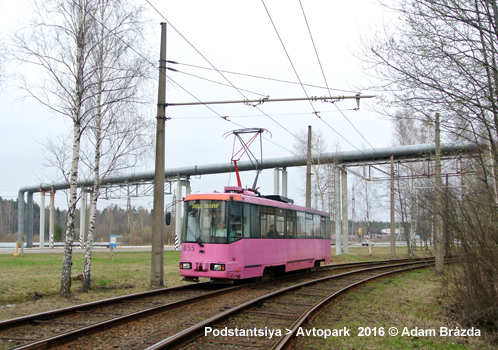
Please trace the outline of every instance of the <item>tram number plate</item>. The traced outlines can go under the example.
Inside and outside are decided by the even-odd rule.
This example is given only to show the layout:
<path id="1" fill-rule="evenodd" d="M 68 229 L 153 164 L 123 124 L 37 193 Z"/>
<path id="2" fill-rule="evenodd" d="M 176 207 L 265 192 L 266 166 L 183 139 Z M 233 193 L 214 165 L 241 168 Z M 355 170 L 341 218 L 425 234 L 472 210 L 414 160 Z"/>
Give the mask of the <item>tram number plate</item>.
<path id="1" fill-rule="evenodd" d="M 183 250 L 189 252 L 194 252 L 195 250 L 195 245 L 190 245 L 186 244 L 183 246 Z"/>

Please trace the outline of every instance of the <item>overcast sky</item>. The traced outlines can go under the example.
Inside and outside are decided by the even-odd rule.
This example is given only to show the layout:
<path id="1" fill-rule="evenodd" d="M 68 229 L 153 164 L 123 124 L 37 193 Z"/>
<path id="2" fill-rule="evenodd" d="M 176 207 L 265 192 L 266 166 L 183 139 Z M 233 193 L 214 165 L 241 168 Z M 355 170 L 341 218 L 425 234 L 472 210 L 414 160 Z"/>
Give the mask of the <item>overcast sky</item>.
<path id="1" fill-rule="evenodd" d="M 211 69 L 194 68 L 192 65 L 233 72 L 297 82 L 296 71 L 303 84 L 326 86 L 313 44 L 313 39 L 329 87 L 336 90 L 331 95 L 355 95 L 361 86 L 367 86 L 367 72 L 363 71 L 354 53 L 360 51 L 360 41 L 388 16 L 375 0 L 340 1 L 336 0 L 301 0 L 311 33 L 311 39 L 299 1 L 279 0 L 251 1 L 192 1 L 150 0 L 160 14 L 145 1 L 151 27 L 155 31 L 150 34 L 151 45 L 158 46 L 160 37 L 160 23 L 166 20 L 176 28 L 168 27 L 167 58 L 182 64 L 173 67 L 182 73 L 167 72 L 176 83 L 168 81 L 167 102 L 237 100 L 267 96 L 271 98 L 283 98 L 328 95 L 324 89 L 306 87 L 306 91 L 298 84 L 289 84 L 225 73 L 225 77 L 236 87 L 250 92 L 210 83 L 184 73 L 227 83 L 221 75 Z M 171 118 L 166 125 L 166 167 L 173 168 L 197 164 L 225 163 L 230 161 L 233 140 L 223 138 L 224 133 L 242 127 L 267 128 L 272 133 L 271 141 L 263 141 L 264 158 L 291 157 L 296 141 L 295 136 L 310 125 L 324 134 L 332 152 L 337 143 L 344 150 L 386 147 L 391 144 L 390 124 L 368 109 L 369 101 L 362 99 L 360 111 L 353 111 L 357 104 L 352 100 L 344 100 L 335 104 L 316 102 L 311 105 L 307 102 L 268 103 L 255 107 L 240 105 L 211 106 L 214 112 L 204 106 L 190 107 L 169 107 L 166 114 Z M 0 197 L 15 198 L 20 187 L 50 182 L 55 173 L 43 165 L 42 144 L 67 130 L 69 122 L 26 97 L 7 78 L 0 91 Z M 11 1 L 0 0 L 0 35 L 4 37 L 18 26 L 21 15 L 29 17 L 25 0 Z M 192 192 L 221 191 L 229 180 L 228 174 L 192 180 Z M 302 205 L 304 200 L 298 189 L 303 187 L 302 172 L 292 169 L 290 176 L 289 195 Z M 273 192 L 273 170 L 265 170 L 260 184 L 261 193 Z M 252 185 L 253 173 L 243 173 L 242 178 L 243 185 Z M 150 199 L 139 202 L 150 209 L 152 205 Z M 64 206 L 65 198 L 58 198 L 57 205 Z M 151 106 L 151 120 L 155 117 L 155 106 Z M 152 62 L 158 62 L 158 56 L 148 58 Z M 100 208 L 111 202 L 101 200 Z M 157 92 L 154 87 L 150 92 L 155 98 Z M 219 116 L 229 116 L 230 123 Z M 232 175 L 230 184 L 236 184 Z M 35 194 L 35 201 L 39 202 L 39 196 Z M 6 67 L 6 73 L 10 73 L 10 67 Z"/>

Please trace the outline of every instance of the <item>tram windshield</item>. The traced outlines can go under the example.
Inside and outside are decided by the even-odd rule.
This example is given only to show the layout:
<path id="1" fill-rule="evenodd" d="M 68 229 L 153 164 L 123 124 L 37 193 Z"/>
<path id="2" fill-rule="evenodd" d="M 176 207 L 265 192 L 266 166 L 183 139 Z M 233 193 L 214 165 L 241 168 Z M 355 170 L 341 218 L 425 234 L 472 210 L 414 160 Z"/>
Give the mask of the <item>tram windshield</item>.
<path id="1" fill-rule="evenodd" d="M 196 242 L 200 244 L 207 243 L 227 243 L 226 202 L 214 200 L 197 200 L 186 202 L 185 213 L 186 217 L 182 240 L 184 242 Z"/>

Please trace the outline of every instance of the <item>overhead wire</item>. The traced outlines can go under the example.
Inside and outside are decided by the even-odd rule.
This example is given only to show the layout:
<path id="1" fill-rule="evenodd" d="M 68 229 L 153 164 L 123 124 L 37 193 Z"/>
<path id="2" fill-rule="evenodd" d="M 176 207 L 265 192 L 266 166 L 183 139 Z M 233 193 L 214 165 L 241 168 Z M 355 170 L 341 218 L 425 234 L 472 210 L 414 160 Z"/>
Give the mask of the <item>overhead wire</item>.
<path id="1" fill-rule="evenodd" d="M 320 69 L 329 94 L 330 94 L 330 91 L 324 70 L 318 52 L 309 24 L 307 18 L 303 5 L 301 0 L 299 0 L 299 2 L 309 35 L 311 40 Z M 369 142 L 355 126 L 349 119 L 335 103 L 334 105 L 336 108 L 348 122 L 356 131 L 367 144 L 376 152 L 377 152 L 375 149 Z"/>
<path id="2" fill-rule="evenodd" d="M 222 70 L 218 70 L 224 73 L 242 76 L 259 79 L 284 83 L 298 85 L 302 85 L 298 82 L 286 80 L 260 76 L 256 75 L 237 72 Z M 356 93 L 357 91 L 333 88 L 310 84 L 302 83 L 303 86 L 321 89 L 325 89 L 335 91 L 347 93 Z M 206 67 L 185 63 L 180 62 L 170 61 L 171 63 L 206 70 L 212 70 L 212 68 Z"/>
<path id="3" fill-rule="evenodd" d="M 292 61 L 283 41 L 278 31 L 274 22 L 266 5 L 264 0 L 262 0 L 263 5 L 279 40 L 293 70 L 307 98 L 309 99 L 307 92 Z M 325 124 L 339 136 L 357 150 L 363 153 L 360 149 L 358 149 L 355 145 L 342 135 L 329 124 L 318 115 L 318 113 L 314 107 L 313 103 L 309 100 L 309 102 L 313 110 L 313 113 Z M 329 93 L 330 95 L 330 90 Z"/>
<path id="4" fill-rule="evenodd" d="M 122 42 L 146 62 L 159 71 L 159 68 L 146 57 L 145 57 L 139 52 L 131 45 L 118 36 L 103 23 L 98 19 L 90 13 L 89 14 L 92 18 L 110 33 L 112 34 Z M 213 68 L 214 70 L 218 71 L 190 42 L 169 22 L 167 20 L 150 2 L 146 0 L 147 3 L 158 12 L 161 17 L 174 28 L 177 33 L 193 47 L 195 51 L 199 53 Z M 180 84 L 170 77 L 172 76 L 167 76 L 167 79 L 175 84 L 201 104 L 204 103 L 195 96 Z M 245 126 L 234 122 L 228 119 L 217 112 L 209 106 L 205 104 L 203 104 L 207 108 L 224 120 L 229 122 L 239 127 L 245 128 Z M 295 155 L 295 153 L 276 143 L 270 140 L 268 141 L 285 150 Z M 230 86 L 234 88 L 238 91 L 245 97 L 238 88 L 225 78 L 229 82 Z M 73 0 L 73 3 L 77 6 L 82 6 L 78 4 Z"/>
<path id="5" fill-rule="evenodd" d="M 145 1 L 169 24 L 206 62 L 228 82 L 230 86 L 240 93 L 246 100 L 247 98 L 242 92 L 239 88 L 238 88 L 219 70 L 176 28 L 172 23 L 168 21 L 166 17 L 148 0 Z M 309 100 L 309 97 L 288 53 L 283 42 L 273 21 L 264 1 L 262 0 L 264 6 L 272 24 L 282 45 L 291 65 L 306 96 Z M 294 137 L 300 142 L 304 142 L 301 139 L 284 126 L 258 107 L 254 106 L 256 109 L 265 115 L 271 120 L 282 128 Z M 324 120 L 321 120 L 339 136 L 356 149 L 361 152 L 358 148 L 338 132 Z M 309 101 L 310 105 L 314 111 L 314 114 L 318 116 L 318 113 L 315 109 L 310 99 Z M 296 154 L 289 150 L 288 151 L 294 154 Z M 223 118 L 227 121 L 229 119 Z M 202 102 L 197 99 L 201 104 Z M 330 89 L 329 92 L 330 95 Z"/>
<path id="6" fill-rule="evenodd" d="M 177 33 L 207 62 L 210 66 L 224 78 L 227 82 L 247 100 L 249 99 L 236 87 L 232 84 L 230 80 L 207 59 L 188 39 L 169 21 L 167 19 L 149 0 L 145 0 Z M 256 109 L 268 117 L 268 118 L 281 127 L 297 139 L 299 140 L 299 138 L 289 130 L 272 118 L 266 113 L 259 108 L 260 107 L 255 106 Z M 294 154 L 296 154 L 289 150 L 288 151 Z M 228 119 L 221 117 L 226 120 Z M 197 99 L 197 101 L 202 102 Z"/>
<path id="7" fill-rule="evenodd" d="M 227 87 L 231 87 L 230 85 L 226 84 L 199 76 L 189 73 L 184 72 L 176 69 L 170 68 L 168 67 L 169 70 L 189 76 L 206 81 L 216 84 L 221 85 Z M 265 96 L 267 95 L 263 94 L 244 89 L 240 88 L 238 88 L 239 90 L 254 94 L 260 96 Z"/>

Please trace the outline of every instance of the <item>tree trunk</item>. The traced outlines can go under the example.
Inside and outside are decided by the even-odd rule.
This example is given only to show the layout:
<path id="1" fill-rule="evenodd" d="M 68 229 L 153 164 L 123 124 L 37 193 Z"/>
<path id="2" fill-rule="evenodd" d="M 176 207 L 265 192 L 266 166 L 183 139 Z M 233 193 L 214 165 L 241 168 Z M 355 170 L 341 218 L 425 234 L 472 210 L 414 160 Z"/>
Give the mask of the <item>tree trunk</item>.
<path id="1" fill-rule="evenodd" d="M 60 294 L 61 297 L 70 297 L 71 279 L 72 257 L 72 247 L 74 232 L 74 227 L 77 199 L 77 185 L 78 169 L 79 157 L 80 135 L 80 127 L 79 122 L 75 122 L 74 127 L 73 154 L 70 181 L 70 199 L 67 218 L 67 227 L 64 252 L 61 281 Z"/>

